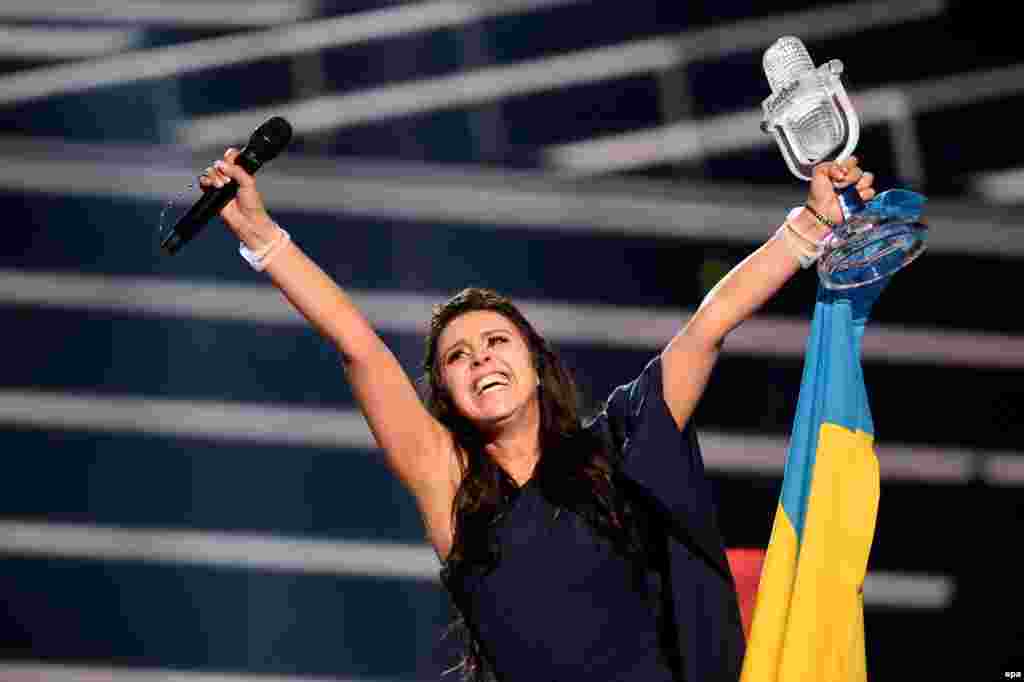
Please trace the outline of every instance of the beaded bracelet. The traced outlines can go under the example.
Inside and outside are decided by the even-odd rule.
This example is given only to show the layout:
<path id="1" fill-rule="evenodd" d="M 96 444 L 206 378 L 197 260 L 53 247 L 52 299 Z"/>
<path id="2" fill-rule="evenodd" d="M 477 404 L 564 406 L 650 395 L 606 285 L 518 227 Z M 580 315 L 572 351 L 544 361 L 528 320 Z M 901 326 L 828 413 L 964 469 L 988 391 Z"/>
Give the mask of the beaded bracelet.
<path id="1" fill-rule="evenodd" d="M 250 265 L 255 271 L 263 271 L 267 266 L 274 255 L 279 252 L 281 247 L 290 241 L 290 234 L 286 231 L 278 226 L 278 234 L 275 239 L 268 244 L 255 251 L 248 248 L 244 243 L 240 243 L 239 248 L 239 253 Z"/>
<path id="2" fill-rule="evenodd" d="M 835 227 L 835 222 L 826 216 L 820 213 L 808 203 L 804 206 L 814 217 L 822 225 L 829 228 L 830 230 Z"/>

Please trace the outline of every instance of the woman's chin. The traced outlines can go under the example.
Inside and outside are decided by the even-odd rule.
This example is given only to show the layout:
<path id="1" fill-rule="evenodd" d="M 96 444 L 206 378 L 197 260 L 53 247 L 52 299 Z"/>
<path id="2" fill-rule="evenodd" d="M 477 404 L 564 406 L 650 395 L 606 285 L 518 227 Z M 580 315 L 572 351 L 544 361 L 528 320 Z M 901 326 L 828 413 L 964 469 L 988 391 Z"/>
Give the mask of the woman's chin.
<path id="1" fill-rule="evenodd" d="M 463 413 L 480 429 L 489 432 L 515 424 L 522 420 L 527 422 L 535 410 L 531 410 L 531 400 L 517 401 L 513 395 L 498 391 L 494 395 L 477 396 Z"/>
<path id="2" fill-rule="evenodd" d="M 477 415 L 476 421 L 483 427 L 492 427 L 501 425 L 514 419 L 516 415 L 516 409 L 506 406 L 501 406 L 488 409 L 480 410 Z"/>
<path id="3" fill-rule="evenodd" d="M 479 424 L 481 428 L 492 429 L 514 421 L 519 417 L 525 415 L 525 405 L 518 405 L 502 400 L 491 400 L 475 406 L 475 415 L 474 420 Z"/>

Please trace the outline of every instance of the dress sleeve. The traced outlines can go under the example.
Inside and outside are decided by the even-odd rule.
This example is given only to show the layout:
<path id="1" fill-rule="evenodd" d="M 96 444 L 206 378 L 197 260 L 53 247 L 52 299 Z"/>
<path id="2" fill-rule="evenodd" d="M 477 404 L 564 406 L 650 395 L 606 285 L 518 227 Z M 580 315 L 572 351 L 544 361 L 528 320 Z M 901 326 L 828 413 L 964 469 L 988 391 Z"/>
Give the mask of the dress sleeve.
<path id="1" fill-rule="evenodd" d="M 636 379 L 613 390 L 603 411 L 595 418 L 593 426 L 600 429 L 616 455 L 619 472 L 638 484 L 672 519 L 681 533 L 689 536 L 688 545 L 698 545 L 695 549 L 720 566 L 727 566 L 710 485 L 707 479 L 695 428 L 691 418 L 680 432 L 663 395 L 662 364 L 660 354 L 648 363 Z"/>

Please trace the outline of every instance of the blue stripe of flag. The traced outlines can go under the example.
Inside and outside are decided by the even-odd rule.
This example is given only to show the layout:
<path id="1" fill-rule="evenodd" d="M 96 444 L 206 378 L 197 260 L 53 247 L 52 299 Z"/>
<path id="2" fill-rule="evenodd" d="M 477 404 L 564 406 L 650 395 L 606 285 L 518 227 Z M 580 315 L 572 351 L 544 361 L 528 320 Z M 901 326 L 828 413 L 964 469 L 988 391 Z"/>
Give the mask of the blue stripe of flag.
<path id="1" fill-rule="evenodd" d="M 820 427 L 824 423 L 832 423 L 854 431 L 874 433 L 862 368 L 859 359 L 863 335 L 871 308 L 889 278 L 873 285 L 838 292 L 819 287 L 807 348 L 800 392 L 791 440 L 788 450 L 781 497 L 782 506 L 794 529 L 799 543 L 802 536 L 817 450 Z"/>

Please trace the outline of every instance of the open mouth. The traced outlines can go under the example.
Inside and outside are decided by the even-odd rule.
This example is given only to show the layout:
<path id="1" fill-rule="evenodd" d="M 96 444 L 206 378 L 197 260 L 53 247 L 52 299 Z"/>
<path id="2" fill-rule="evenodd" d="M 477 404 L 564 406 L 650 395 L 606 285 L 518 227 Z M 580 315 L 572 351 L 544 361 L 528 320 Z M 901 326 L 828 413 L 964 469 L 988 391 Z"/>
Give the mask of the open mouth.
<path id="1" fill-rule="evenodd" d="M 475 391 L 477 395 L 482 395 L 485 393 L 507 387 L 509 383 L 508 377 L 501 373 L 492 373 L 481 378 L 475 384 Z"/>

